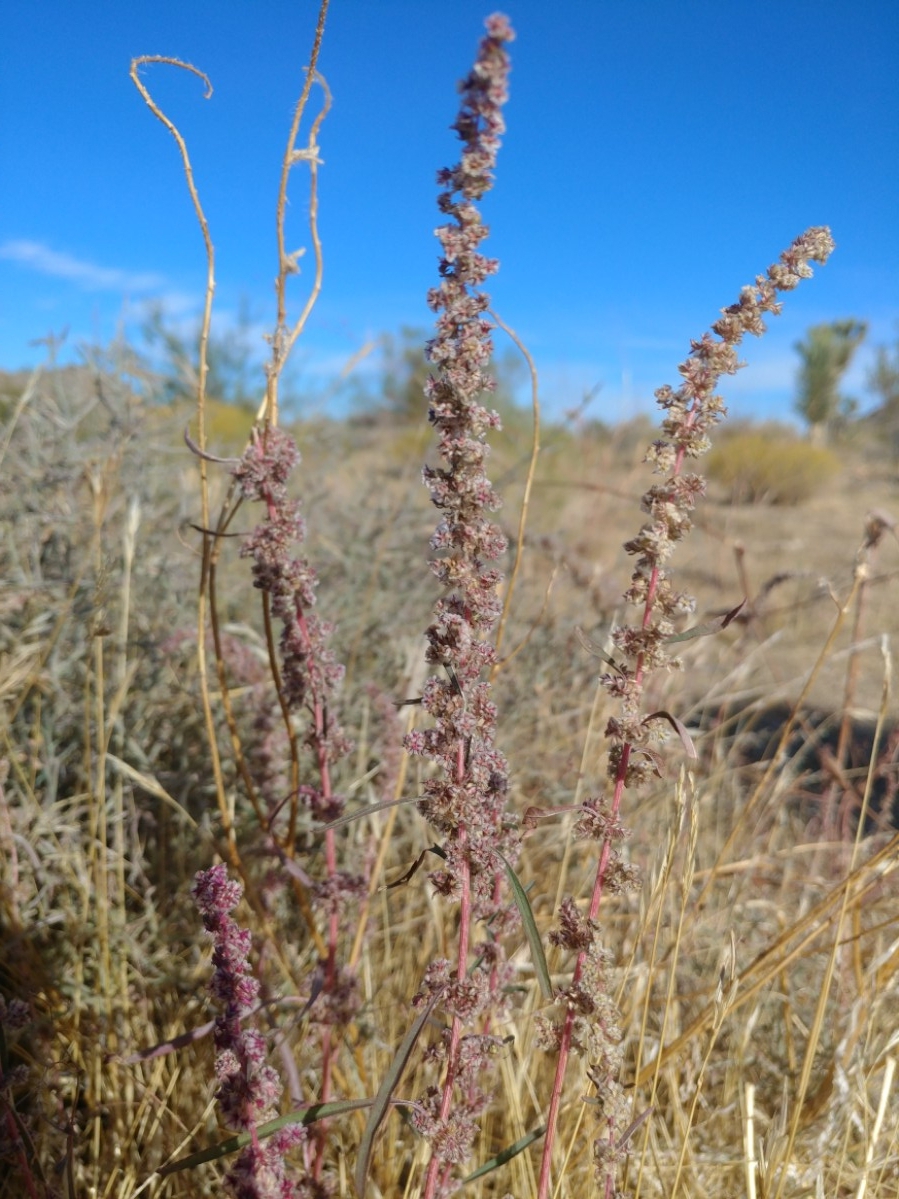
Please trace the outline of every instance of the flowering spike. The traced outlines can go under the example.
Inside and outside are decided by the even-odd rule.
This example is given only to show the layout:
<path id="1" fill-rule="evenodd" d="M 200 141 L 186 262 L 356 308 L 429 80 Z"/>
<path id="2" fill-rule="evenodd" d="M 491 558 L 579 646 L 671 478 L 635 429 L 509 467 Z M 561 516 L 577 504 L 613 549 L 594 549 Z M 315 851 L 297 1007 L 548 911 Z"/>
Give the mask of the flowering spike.
<path id="1" fill-rule="evenodd" d="M 490 187 L 504 125 L 501 108 L 506 99 L 509 61 L 505 46 L 514 36 L 505 16 L 489 17 L 474 67 L 461 86 L 461 108 L 454 127 L 464 145 L 459 165 L 438 173 L 440 212 L 451 219 L 435 231 L 442 245 L 439 285 L 429 292 L 428 303 L 437 316 L 435 336 L 426 349 L 433 371 L 426 388 L 430 420 L 439 434 L 440 467 L 426 467 L 422 475 L 442 516 L 430 542 L 436 556 L 430 567 L 447 592 L 435 605 L 435 617 L 427 632 L 427 661 L 443 669 L 425 684 L 422 703 L 434 726 L 408 735 L 405 748 L 439 764 L 440 775 L 425 782 L 422 812 L 444 834 L 445 868 L 430 877 L 438 892 L 460 900 L 459 956 L 451 979 L 447 962 L 441 1002 L 453 1021 L 446 1039 L 430 1052 L 447 1063 L 443 1088 L 432 1087 L 416 1109 L 412 1122 L 430 1142 L 432 1154 L 423 1195 L 429 1199 L 437 1192 L 438 1175 L 467 1158 L 487 1096 L 477 1082 L 494 1042 L 487 1034 L 461 1035 L 462 1025 L 484 1020 L 499 1004 L 506 975 L 498 940 L 513 918 L 497 882 L 499 853 L 513 863 L 518 857 L 518 839 L 503 819 L 507 788 L 507 764 L 495 747 L 496 710 L 481 672 L 495 662 L 495 650 L 487 638 L 500 613 L 500 573 L 489 565 L 506 550 L 505 538 L 487 514 L 501 504 L 485 472 L 488 430 L 501 427 L 498 415 L 481 404 L 481 396 L 493 387 L 486 370 L 492 351 L 491 325 L 484 315 L 490 301 L 479 289 L 499 265 L 479 252 L 488 231 L 475 204 Z M 491 938 L 476 948 L 480 969 L 469 970 L 472 922 L 489 922 Z M 433 970 L 426 978 L 426 988 L 437 986 Z"/>
<path id="2" fill-rule="evenodd" d="M 225 1175 L 225 1185 L 232 1195 L 252 1199 L 295 1193 L 286 1173 L 286 1152 L 307 1137 L 303 1126 L 291 1125 L 261 1143 L 256 1136 L 256 1128 L 277 1115 L 282 1088 L 277 1073 L 265 1063 L 265 1040 L 256 1030 L 242 1026 L 256 1006 L 260 988 L 248 960 L 251 944 L 250 931 L 241 928 L 229 913 L 239 904 L 243 890 L 241 884 L 228 878 L 226 866 L 219 864 L 197 874 L 192 892 L 206 930 L 214 940 L 213 961 L 215 972 L 209 989 L 222 1008 L 215 1021 L 216 1074 L 219 1084 L 216 1096 L 228 1126 L 253 1133 L 253 1141 L 238 1156 Z"/>
<path id="3" fill-rule="evenodd" d="M 461 86 L 461 109 L 454 126 L 465 146 L 458 166 L 439 172 L 438 180 L 444 187 L 437 204 L 453 220 L 436 231 L 444 251 L 439 266 L 442 282 L 430 295 L 431 306 L 439 313 L 436 335 L 426 350 L 434 369 L 427 386 L 430 420 L 440 434 L 439 451 L 445 465 L 423 471 L 433 502 L 443 514 L 430 543 L 438 557 L 430 564 L 433 572 L 450 593 L 435 605 L 435 619 L 427 631 L 428 661 L 445 669 L 445 675 L 427 680 L 422 705 L 435 722 L 435 728 L 410 734 L 406 748 L 441 763 L 445 775 L 426 784 L 425 814 L 443 832 L 467 829 L 466 850 L 450 841 L 446 869 L 434 879 L 446 894 L 456 893 L 461 853 L 473 867 L 476 918 L 483 918 L 494 910 L 491 848 L 501 848 L 497 831 L 506 793 L 506 762 L 494 747 L 496 712 L 480 673 L 495 662 L 494 648 L 484 639 L 500 615 L 499 572 L 487 566 L 504 552 L 506 543 L 498 527 L 485 515 L 501 504 L 485 473 L 487 430 L 499 427 L 499 417 L 482 406 L 478 398 L 493 385 L 485 371 L 492 349 L 490 324 L 483 316 L 489 300 L 478 288 L 498 266 L 477 251 L 488 231 L 474 203 L 489 188 L 504 125 L 500 107 L 506 99 L 509 62 L 505 46 L 514 36 L 505 16 L 491 16 L 473 69 Z"/>
<path id="4" fill-rule="evenodd" d="M 673 591 L 666 564 L 674 548 L 692 527 L 690 514 L 705 485 L 701 476 L 681 473 L 685 459 L 700 456 L 709 446 L 708 434 L 726 412 L 716 389 L 721 376 L 741 368 L 735 348 L 747 333 L 759 336 L 765 331 L 764 316 L 779 313 L 778 291 L 790 290 L 811 274 L 810 261 L 825 263 L 834 245 L 829 228 L 809 228 L 755 284 L 742 288 L 739 301 L 725 309 L 711 331 L 691 343 L 691 353 L 678 369 L 683 381 L 677 390 L 665 385 L 655 393 L 664 414 L 663 437 L 652 444 L 646 458 L 666 480 L 646 491 L 641 504 L 650 518 L 624 548 L 637 559 L 626 600 L 643 608 L 640 624 L 616 628 L 611 636 L 621 661 L 600 680 L 621 705 L 622 717 L 610 719 L 605 732 L 609 738 L 608 773 L 614 787 L 612 799 L 586 800 L 578 827 L 579 835 L 594 837 L 603 843 L 586 920 L 576 919 L 568 900 L 562 902 L 560 931 L 554 938 L 577 954 L 572 980 L 559 997 L 567 1005 L 563 1020 L 542 1020 L 541 1041 L 558 1055 L 537 1195 L 543 1199 L 549 1194 L 551 1159 L 568 1056 L 573 1049 L 591 1058 L 588 1074 L 596 1090 L 595 1108 L 600 1130 L 594 1144 L 595 1174 L 606 1195 L 617 1193 L 615 1179 L 621 1161 L 628 1111 L 619 1077 L 622 1056 L 620 1031 L 606 976 L 607 958 L 600 945 L 597 920 L 603 893 L 632 889 L 637 881 L 615 846 L 626 836 L 619 817 L 624 788 L 638 786 L 660 770 L 651 743 L 662 739 L 666 714 L 641 715 L 641 704 L 645 675 L 650 670 L 677 666 L 665 647 L 677 614 L 692 609 L 693 598 Z"/>

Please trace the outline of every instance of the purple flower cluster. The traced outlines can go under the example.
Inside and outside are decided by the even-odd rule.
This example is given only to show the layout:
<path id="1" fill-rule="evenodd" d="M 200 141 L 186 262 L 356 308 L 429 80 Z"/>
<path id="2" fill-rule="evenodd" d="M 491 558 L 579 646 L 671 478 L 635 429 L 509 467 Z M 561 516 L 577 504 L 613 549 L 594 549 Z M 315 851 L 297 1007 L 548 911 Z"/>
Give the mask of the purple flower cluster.
<path id="1" fill-rule="evenodd" d="M 306 1131 L 301 1125 L 289 1125 L 261 1143 L 254 1134 L 259 1125 L 277 1116 L 282 1087 L 276 1071 L 265 1063 L 266 1045 L 260 1032 L 242 1025 L 258 1004 L 259 986 L 248 961 L 251 947 L 251 932 L 241 928 L 229 914 L 241 900 L 242 884 L 229 880 L 225 866 L 220 864 L 197 873 L 192 892 L 206 930 L 214 939 L 213 961 L 214 975 L 209 990 L 222 1009 L 215 1022 L 216 1074 L 219 1084 L 216 1096 L 227 1126 L 253 1133 L 254 1140 L 239 1155 L 227 1173 L 225 1182 L 236 1199 L 299 1199 L 303 1192 L 286 1177 L 286 1151 L 306 1140 Z"/>
<path id="2" fill-rule="evenodd" d="M 241 556 L 253 558 L 254 585 L 269 596 L 272 615 L 281 620 L 281 697 L 288 709 L 296 712 L 307 706 L 313 717 L 306 741 L 333 763 L 349 751 L 348 741 L 333 714 L 325 708 L 344 674 L 327 643 L 334 628 L 309 611 L 315 606 L 317 581 L 315 571 L 306 559 L 293 556 L 294 547 L 305 538 L 305 527 L 297 501 L 289 500 L 286 482 L 301 457 L 293 439 L 280 428 L 270 426 L 255 432 L 252 440 L 233 472 L 243 499 L 266 504 L 266 517 L 247 538 L 241 550 Z M 330 797 L 329 814 L 319 818 L 332 819 L 340 812 L 333 811 L 334 797 Z"/>
<path id="3" fill-rule="evenodd" d="M 265 517 L 245 541 L 241 554 L 252 559 L 255 586 L 265 594 L 267 623 L 271 617 L 281 620 L 280 665 L 272 664 L 283 713 L 305 710 L 307 718 L 304 741 L 309 759 L 300 773 L 299 753 L 292 749 L 293 778 L 288 841 L 296 827 L 296 809 L 301 802 L 314 821 L 328 824 L 341 817 L 346 803 L 334 790 L 331 773 L 333 765 L 351 749 L 336 715 L 335 694 L 344 673 L 327 642 L 334 629 L 315 615 L 317 577 L 307 559 L 293 555 L 295 547 L 304 538 L 305 530 L 297 502 L 288 498 L 287 481 L 300 456 L 292 437 L 273 425 L 254 431 L 253 439 L 233 472 L 242 499 L 265 505 Z M 322 988 L 316 999 L 314 1017 L 320 1022 L 322 1043 L 320 1100 L 327 1102 L 332 1086 L 334 1056 L 339 1040 L 333 1030 L 347 1025 L 359 1006 L 358 984 L 353 972 L 340 964 L 341 919 L 366 891 L 363 878 L 340 868 L 335 830 L 326 827 L 323 838 L 326 875 L 307 888 L 311 908 L 322 916 L 325 929 L 321 967 Z M 306 1184 L 324 1193 L 323 1158 L 325 1139 L 320 1125 L 313 1146 L 314 1164 Z"/>
<path id="4" fill-rule="evenodd" d="M 612 634 L 619 660 L 600 679 L 621 705 L 621 715 L 610 719 L 605 730 L 610 742 L 608 773 L 615 787 L 610 801 L 604 797 L 585 801 L 576 832 L 599 841 L 602 847 L 591 899 L 585 918 L 565 899 L 559 929 L 552 939 L 576 957 L 572 981 L 557 997 L 566 1010 L 562 1018 L 543 1017 L 540 1030 L 542 1043 L 559 1053 L 537 1199 L 549 1192 L 549 1167 L 568 1054 L 573 1048 L 590 1058 L 588 1073 L 596 1090 L 594 1109 L 601 1131 L 594 1144 L 595 1174 L 608 1195 L 615 1193 L 615 1177 L 622 1155 L 620 1138 L 628 1116 L 628 1103 L 618 1078 L 621 1064 L 621 1033 L 607 978 L 608 956 L 602 948 L 597 920 L 603 893 L 635 889 L 638 880 L 632 867 L 624 862 L 616 845 L 629 835 L 619 819 L 624 788 L 637 786 L 659 770 L 658 756 L 650 746 L 664 736 L 670 715 L 644 715 L 640 706 L 647 672 L 677 665 L 666 649 L 677 615 L 693 610 L 694 599 L 673 589 L 666 564 L 675 546 L 693 528 L 690 514 L 705 486 L 704 478 L 682 471 L 686 459 L 699 456 L 709 448 L 708 434 L 726 412 L 716 389 L 722 375 L 735 373 L 741 366 L 735 348 L 748 332 L 758 336 L 765 331 L 764 315 L 780 313 L 779 291 L 789 290 L 813 273 L 809 261 L 825 262 L 834 247 L 828 228 L 813 228 L 797 239 L 764 276 L 758 276 L 701 339 L 692 342 L 690 357 L 678 368 L 683 380 L 677 391 L 666 385 L 655 393 L 664 416 L 661 438 L 651 446 L 647 458 L 667 480 L 647 490 L 641 503 L 650 518 L 624 548 L 637 559 L 626 600 L 643 608 L 640 624 L 616 628 Z"/>
<path id="5" fill-rule="evenodd" d="M 485 1024 L 501 1005 L 501 992 L 508 973 L 499 940 L 515 918 L 503 898 L 499 852 L 514 863 L 518 854 L 518 837 L 504 816 L 508 785 L 506 760 L 496 747 L 496 709 L 481 673 L 495 662 L 496 652 L 487 637 L 500 615 L 500 572 L 490 565 L 506 550 L 505 537 L 487 514 L 501 505 L 485 471 L 488 431 L 500 427 L 499 416 L 479 401 L 494 386 L 486 370 L 492 351 L 491 324 L 484 316 L 490 301 L 479 288 L 499 265 L 478 250 L 488 231 L 475 204 L 489 188 L 504 125 L 501 109 L 507 98 L 509 61 L 505 46 L 514 36 L 506 17 L 490 16 L 473 69 L 460 86 L 461 106 L 454 128 L 464 145 L 459 165 L 438 173 L 440 211 L 451 220 L 435 231 L 442 245 L 439 286 L 429 291 L 428 304 L 437 315 L 436 335 L 426 348 L 433 372 L 426 386 L 430 421 L 438 432 L 441 467 L 426 467 L 422 475 L 442 518 L 430 542 L 436 556 L 430 568 L 445 589 L 427 633 L 427 660 L 442 670 L 426 682 L 421 703 L 434 725 L 407 735 L 406 750 L 437 763 L 440 774 L 425 782 L 422 812 L 444 836 L 445 868 L 430 876 L 436 890 L 460 901 L 458 961 L 433 963 L 418 1001 L 436 990 L 453 1024 L 428 1055 L 446 1063 L 442 1088 L 431 1087 L 412 1117 L 417 1130 L 429 1140 L 432 1152 L 424 1194 L 429 1199 L 449 1185 L 449 1169 L 467 1157 L 488 1097 L 478 1084 L 494 1039 L 484 1032 L 462 1036 L 462 1025 Z M 489 922 L 490 937 L 476 947 L 471 944 L 473 922 Z M 469 955 L 474 952 L 481 961 L 478 971 L 469 972 Z"/>
<path id="6" fill-rule="evenodd" d="M 816 226 L 800 236 L 754 284 L 743 288 L 738 302 L 722 310 L 722 317 L 693 345 L 688 359 L 678 368 L 683 380 L 678 390 L 665 385 L 656 392 L 657 401 L 666 414 L 662 424 L 663 437 L 651 445 L 647 458 L 659 473 L 668 475 L 667 480 L 648 489 L 641 503 L 650 518 L 624 548 L 637 558 L 626 600 L 644 607 L 640 626 L 622 626 L 613 633 L 614 644 L 625 661 L 619 670 L 603 675 L 603 683 L 622 702 L 623 716 L 610 722 L 606 732 L 613 742 L 609 765 L 610 776 L 628 787 L 644 781 L 656 768 L 647 753 L 625 752 L 625 747 L 640 748 L 662 735 L 664 722 L 640 717 L 640 700 L 646 671 L 676 665 L 665 645 L 674 628 L 674 617 L 693 608 L 693 598 L 673 590 L 666 563 L 674 547 L 692 528 L 690 513 L 705 489 L 705 479 L 693 473 L 681 474 L 685 459 L 698 457 L 709 448 L 708 433 L 726 413 L 721 396 L 715 390 L 722 375 L 733 374 L 742 366 L 735 349 L 747 333 L 760 336 L 766 331 L 764 316 L 780 314 L 779 291 L 791 290 L 812 274 L 811 262 L 825 263 L 834 246 L 829 228 Z"/>
<path id="7" fill-rule="evenodd" d="M 493 881 L 497 866 L 496 848 L 515 853 L 514 840 L 500 831 L 507 786 L 506 759 L 495 749 L 496 713 L 488 683 L 480 681 L 481 672 L 495 661 L 495 651 L 485 637 L 500 615 L 500 572 L 488 566 L 506 550 L 505 538 L 486 514 L 501 504 L 485 473 L 487 430 L 500 427 L 499 417 L 478 401 L 494 384 L 485 371 L 492 351 L 491 324 L 484 316 L 489 299 L 477 289 L 498 265 L 477 251 L 488 232 L 474 203 L 490 186 L 503 123 L 501 108 L 507 97 L 508 57 L 504 45 L 514 37 L 506 17 L 491 16 L 473 70 L 461 86 L 461 112 L 453 127 L 465 144 L 460 164 L 437 175 L 445 189 L 438 201 L 441 211 L 454 219 L 436 231 L 443 248 L 440 285 L 429 293 L 429 306 L 439 314 L 436 335 L 426 350 L 435 371 L 426 385 L 430 420 L 437 430 L 443 467 L 426 467 L 423 476 L 442 518 L 430 542 L 437 556 L 430 567 L 448 593 L 435 605 L 435 619 L 427 631 L 428 661 L 443 668 L 443 677 L 430 677 L 424 689 L 423 708 L 434 719 L 434 728 L 412 732 L 405 741 L 409 752 L 430 758 L 442 766 L 441 776 L 425 783 L 427 818 L 448 837 L 446 868 L 433 878 L 443 894 L 457 895 L 463 857 L 473 883 L 475 918 L 487 918 L 497 909 Z M 453 835 L 464 828 L 465 840 Z"/>

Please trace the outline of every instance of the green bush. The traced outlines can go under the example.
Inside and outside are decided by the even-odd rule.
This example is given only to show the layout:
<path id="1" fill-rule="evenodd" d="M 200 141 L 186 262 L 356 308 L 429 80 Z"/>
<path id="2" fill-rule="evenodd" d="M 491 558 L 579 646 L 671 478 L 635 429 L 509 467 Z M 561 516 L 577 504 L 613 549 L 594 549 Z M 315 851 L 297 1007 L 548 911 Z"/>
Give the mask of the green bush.
<path id="1" fill-rule="evenodd" d="M 807 500 L 836 474 L 840 460 L 828 449 L 811 445 L 794 437 L 774 436 L 769 433 L 756 431 L 739 433 L 721 442 L 709 455 L 707 462 L 707 475 L 730 491 L 731 502 L 795 505 Z"/>

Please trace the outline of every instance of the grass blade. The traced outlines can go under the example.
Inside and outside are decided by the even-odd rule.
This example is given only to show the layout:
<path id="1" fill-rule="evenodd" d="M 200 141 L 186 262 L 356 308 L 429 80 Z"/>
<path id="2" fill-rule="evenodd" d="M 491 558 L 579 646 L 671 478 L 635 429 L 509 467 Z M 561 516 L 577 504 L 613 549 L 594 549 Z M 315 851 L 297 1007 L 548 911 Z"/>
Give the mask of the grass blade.
<path id="1" fill-rule="evenodd" d="M 462 1182 L 463 1186 L 484 1176 L 510 1161 L 530 1145 L 544 1135 L 546 1127 L 541 1127 L 527 1134 L 511 1145 L 499 1152 L 473 1172 L 464 1178 Z"/>
<path id="2" fill-rule="evenodd" d="M 354 1181 L 358 1199 L 364 1198 L 365 1184 L 376 1134 L 389 1108 L 393 1095 L 423 1028 L 440 996 L 438 992 L 433 994 L 405 1035 L 372 1104 L 372 1109 L 360 1142 Z"/>
<path id="3" fill-rule="evenodd" d="M 511 866 L 501 854 L 496 855 L 502 860 L 513 894 L 521 916 L 525 932 L 531 951 L 534 966 L 541 992 L 548 1003 L 554 999 L 554 993 L 540 936 L 527 895 Z"/>
<path id="4" fill-rule="evenodd" d="M 340 1101 L 310 1105 L 259 1126 L 256 1130 L 257 1138 L 263 1140 L 291 1124 L 311 1124 L 319 1120 L 368 1107 L 373 1102 L 369 1099 Z M 207 1163 L 237 1152 L 252 1142 L 252 1133 L 244 1132 L 233 1136 L 217 1144 L 195 1152 L 158 1168 L 156 1174 L 162 1177 Z"/>

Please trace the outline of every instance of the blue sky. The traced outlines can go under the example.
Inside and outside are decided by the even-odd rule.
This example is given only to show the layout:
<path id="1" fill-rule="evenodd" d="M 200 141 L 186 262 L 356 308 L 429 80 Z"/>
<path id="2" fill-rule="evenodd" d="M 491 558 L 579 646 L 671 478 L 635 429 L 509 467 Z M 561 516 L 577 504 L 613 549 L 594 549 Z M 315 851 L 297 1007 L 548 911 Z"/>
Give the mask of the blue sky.
<path id="1" fill-rule="evenodd" d="M 892 1 L 775 0 L 655 3 L 512 0 L 504 7 L 516 29 L 507 132 L 485 214 L 492 231 L 486 249 L 503 263 L 490 288 L 497 311 L 524 337 L 541 370 L 545 405 L 557 413 L 602 383 L 594 414 L 614 420 L 651 407 L 653 389 L 675 379 L 677 364 L 719 311 L 807 225 L 830 224 L 838 245 L 831 262 L 789 297 L 765 339 L 745 347 L 750 367 L 726 385 L 733 414 L 789 418 L 797 358 L 791 346 L 811 324 L 852 316 L 870 321 L 869 343 L 848 380 L 864 403 L 864 373 L 873 348 L 899 336 L 899 5 Z M 196 79 L 160 66 L 146 69 L 144 80 L 186 136 L 217 250 L 217 317 L 220 334 L 232 329 L 242 302 L 248 304 L 257 340 L 273 318 L 274 207 L 280 161 L 318 9 L 313 0 L 46 1 L 10 6 L 4 15 L 7 52 L 0 80 L 0 367 L 15 368 L 37 361 L 43 351 L 29 342 L 69 327 L 66 354 L 75 355 L 80 342 L 108 342 L 121 324 L 136 330 L 148 302 L 161 301 L 171 321 L 186 330 L 201 307 L 205 263 L 174 143 L 144 105 L 127 76 L 133 54 L 166 54 L 186 59 L 210 74 L 216 93 L 205 102 Z M 423 297 L 436 279 L 436 169 L 457 161 L 455 83 L 467 70 L 491 6 L 482 0 L 332 0 L 320 63 L 335 100 L 321 136 L 321 227 L 325 256 L 324 293 L 297 354 L 296 382 L 314 394 L 378 333 L 431 321 Z M 307 245 L 305 179 L 295 173 L 288 229 L 290 245 Z M 292 290 L 296 311 L 305 296 L 306 273 Z"/>

